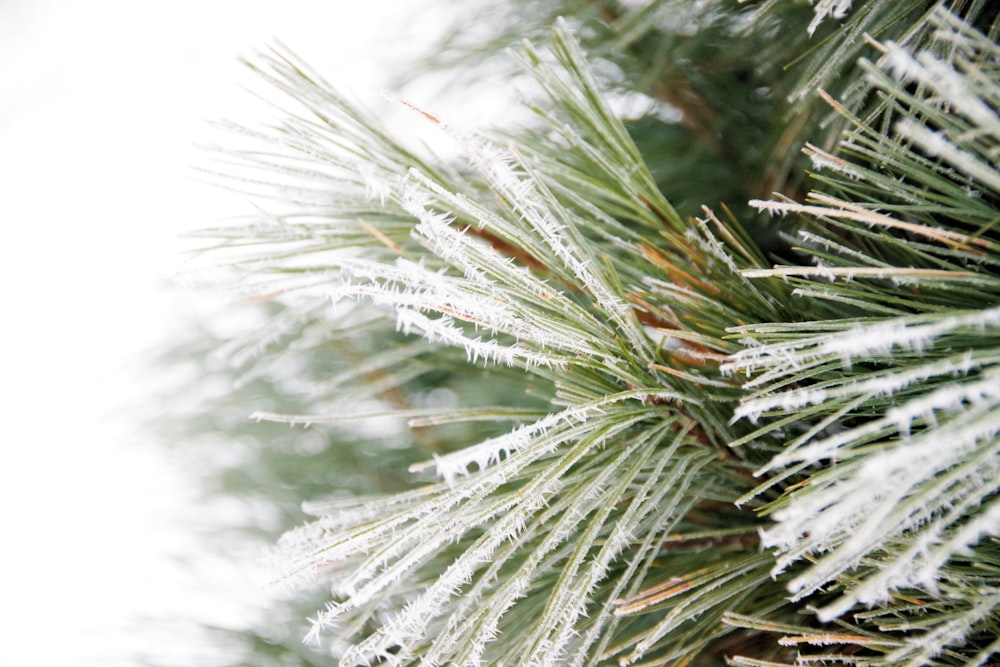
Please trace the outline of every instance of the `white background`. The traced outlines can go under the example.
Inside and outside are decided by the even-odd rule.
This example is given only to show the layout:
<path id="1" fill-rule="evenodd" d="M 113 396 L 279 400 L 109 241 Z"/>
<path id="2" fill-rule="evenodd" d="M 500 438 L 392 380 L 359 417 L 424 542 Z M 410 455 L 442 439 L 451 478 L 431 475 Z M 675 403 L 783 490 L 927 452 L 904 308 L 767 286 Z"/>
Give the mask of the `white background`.
<path id="1" fill-rule="evenodd" d="M 170 332 L 183 298 L 164 288 L 164 278 L 179 268 L 180 232 L 213 224 L 240 207 L 239 197 L 198 183 L 192 167 L 205 159 L 192 146 L 213 136 L 206 122 L 224 117 L 252 123 L 241 111 L 246 97 L 237 85 L 245 76 L 236 58 L 280 39 L 333 82 L 364 95 L 380 90 L 385 70 L 437 24 L 418 10 L 428 2 L 399 0 L 283 2 L 184 0 L 156 4 L 121 0 L 0 0 L 0 309 L 0 352 L 3 424 L 0 466 L 0 629 L 0 665 L 130 665 L 129 650 L 150 640 L 128 629 L 137 616 L 206 614 L 239 623 L 241 596 L 198 595 L 167 556 L 191 547 L 182 520 L 189 513 L 190 491 L 154 448 L 137 440 L 128 403 L 139 402 L 147 386 L 147 353 Z M 181 635 L 153 648 L 167 655 L 197 654 Z M 233 568 L 231 584 L 253 598 L 256 583 Z"/>

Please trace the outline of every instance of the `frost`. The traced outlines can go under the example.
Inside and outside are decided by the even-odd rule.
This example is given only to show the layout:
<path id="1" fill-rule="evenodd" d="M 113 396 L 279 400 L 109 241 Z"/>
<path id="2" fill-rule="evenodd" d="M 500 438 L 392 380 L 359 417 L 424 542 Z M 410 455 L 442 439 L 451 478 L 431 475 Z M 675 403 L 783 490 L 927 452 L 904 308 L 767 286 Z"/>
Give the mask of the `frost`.
<path id="1" fill-rule="evenodd" d="M 932 664 L 931 660 L 943 652 L 944 647 L 952 643 L 960 642 L 968 633 L 972 626 L 995 614 L 1000 604 L 1000 594 L 986 590 L 980 599 L 976 601 L 968 611 L 953 616 L 948 620 L 906 642 L 904 647 L 886 655 L 886 660 L 893 664 L 898 664 L 905 660 L 911 665 Z M 998 643 L 994 642 L 966 664 L 973 665 L 991 665 L 990 658 L 994 657 Z"/>
<path id="2" fill-rule="evenodd" d="M 763 371 L 781 376 L 792 373 L 834 356 L 838 356 L 846 367 L 854 361 L 889 355 L 895 350 L 919 354 L 941 337 L 961 330 L 984 331 L 1000 327 L 1000 307 L 979 311 L 919 318 L 895 318 L 868 325 L 846 326 L 829 334 L 806 335 L 776 343 L 762 344 L 750 337 L 744 339 L 744 349 L 730 356 L 721 367 L 723 372 L 732 374 L 742 372 L 748 374 Z M 749 405 L 765 405 L 774 399 L 758 398 L 745 403 L 737 410 L 740 417 L 751 415 L 754 411 Z M 780 398 L 773 406 L 787 400 L 789 406 L 804 405 L 813 402 L 813 398 L 805 395 L 801 398 Z M 750 382 L 747 387 L 760 386 L 773 380 L 774 375 L 764 375 Z M 968 362 L 955 361 L 955 373 L 961 373 Z"/>
<path id="3" fill-rule="evenodd" d="M 913 56 L 906 50 L 891 42 L 885 42 L 887 52 L 881 64 L 898 80 L 914 80 L 930 87 L 938 93 L 940 97 L 973 122 L 994 134 L 1000 133 L 1000 121 L 996 112 L 980 98 L 976 91 L 970 88 L 967 77 L 950 65 L 938 59 L 930 52 L 923 52 Z"/>
<path id="4" fill-rule="evenodd" d="M 448 316 L 432 319 L 421 313 L 413 310 L 399 309 L 397 313 L 397 325 L 399 330 L 406 335 L 418 330 L 431 344 L 439 342 L 465 348 L 468 362 L 475 364 L 480 361 L 513 366 L 521 362 L 528 366 L 541 366 L 554 367 L 563 365 L 550 356 L 535 353 L 520 344 L 504 345 L 495 340 L 484 340 L 480 337 L 472 338 L 468 337 L 463 330 L 455 325 L 453 320 Z"/>
<path id="5" fill-rule="evenodd" d="M 472 580 L 474 574 L 483 566 L 491 563 L 494 552 L 506 540 L 514 539 L 524 528 L 524 518 L 544 505 L 544 500 L 559 489 L 558 479 L 544 485 L 526 502 L 520 503 L 489 528 L 488 534 L 467 550 L 430 586 L 418 597 L 409 603 L 387 623 L 355 649 L 358 656 L 377 655 L 395 645 L 405 646 L 424 637 L 427 627 L 434 618 L 438 617 L 449 600 L 459 595 Z"/>
<path id="6" fill-rule="evenodd" d="M 658 348 L 669 349 L 677 349 L 683 347 L 683 343 L 672 335 L 672 330 L 649 326 L 643 326 L 644 330 L 653 342 Z"/>
<path id="7" fill-rule="evenodd" d="M 817 28 L 827 16 L 831 16 L 836 19 L 841 19 L 845 18 L 851 9 L 852 4 L 852 0 L 818 0 L 814 7 L 814 17 L 807 29 L 809 35 L 812 36 Z"/>
<path id="8" fill-rule="evenodd" d="M 895 130 L 903 137 L 911 140 L 930 155 L 938 156 L 961 172 L 988 186 L 996 191 L 1000 191 L 1000 175 L 994 167 L 979 160 L 972 154 L 960 148 L 953 143 L 940 131 L 931 131 L 924 126 L 909 119 L 904 119 L 895 124 Z"/>
<path id="9" fill-rule="evenodd" d="M 817 350 L 818 355 L 831 354 L 838 354 L 846 364 L 853 359 L 887 354 L 896 348 L 919 353 L 940 336 L 962 328 L 992 328 L 1000 326 L 1000 308 L 993 308 L 969 314 L 941 317 L 927 324 L 914 323 L 910 320 L 902 319 L 893 320 L 868 327 L 860 327 L 829 337 Z"/>
<path id="10" fill-rule="evenodd" d="M 588 252 L 588 248 L 554 199 L 524 160 L 511 150 L 503 150 L 484 141 L 472 139 L 466 142 L 470 160 L 483 174 L 494 189 L 533 230 L 587 291 L 593 296 L 597 304 L 615 323 L 620 331 L 627 336 L 635 351 L 652 361 L 652 351 L 647 338 L 636 324 L 631 307 L 600 273 L 596 266 L 597 262 Z"/>
<path id="11" fill-rule="evenodd" d="M 987 505 L 987 511 L 956 529 L 957 521 L 985 503 L 994 492 L 1000 471 L 1000 372 L 988 371 L 977 381 L 942 388 L 901 405 L 895 413 L 774 458 L 767 469 L 836 456 L 839 465 L 813 477 L 809 486 L 796 493 L 790 504 L 774 513 L 777 525 L 762 532 L 762 545 L 779 549 L 775 575 L 807 554 L 814 554 L 812 566 L 789 583 L 789 590 L 800 600 L 846 570 L 857 568 L 866 556 L 910 532 L 914 539 L 905 552 L 884 557 L 885 565 L 863 579 L 819 613 L 823 621 L 837 617 L 857 603 L 870 604 L 886 600 L 893 590 L 915 586 L 934 591 L 941 567 L 955 554 L 964 552 L 985 535 L 995 535 L 1000 528 L 998 504 Z M 885 437 L 894 427 L 909 432 L 911 420 L 935 415 L 936 427 L 890 440 Z M 839 449 L 852 443 L 865 443 L 868 449 L 879 446 L 875 453 L 862 448 Z M 883 436 L 874 444 L 872 436 Z"/>
<path id="12" fill-rule="evenodd" d="M 584 427 L 594 419 L 606 414 L 605 409 L 612 404 L 628 400 L 644 400 L 653 396 L 648 392 L 633 391 L 611 395 L 592 402 L 569 408 L 561 412 L 549 415 L 531 424 L 522 426 L 509 433 L 493 438 L 451 454 L 436 457 L 433 461 L 439 475 L 452 485 L 457 477 L 469 474 L 470 465 L 482 470 L 529 446 L 536 448 L 536 456 L 546 453 L 573 436 L 580 427 Z M 666 391 L 656 393 L 657 398 L 679 399 L 679 395 Z M 429 464 L 418 464 L 410 467 L 412 471 L 423 470 Z M 542 438 L 551 432 L 554 436 Z"/>
<path id="13" fill-rule="evenodd" d="M 383 174 L 378 173 L 378 169 L 374 162 L 366 160 L 358 162 L 356 166 L 357 172 L 364 186 L 364 195 L 366 200 L 377 200 L 380 206 L 384 206 L 387 200 L 391 199 L 397 188 L 396 184 Z"/>
<path id="14" fill-rule="evenodd" d="M 859 180 L 863 178 L 861 170 L 855 165 L 848 161 L 835 156 L 809 143 L 806 143 L 806 152 L 814 168 L 818 170 L 828 169 L 845 175 L 853 180 Z"/>
<path id="15" fill-rule="evenodd" d="M 776 408 L 786 412 L 793 411 L 807 405 L 817 405 L 831 399 L 856 396 L 872 397 L 892 395 L 903 389 L 939 376 L 964 376 L 979 366 L 974 361 L 971 352 L 966 352 L 957 358 L 951 358 L 928 364 L 920 364 L 915 367 L 862 380 L 853 380 L 830 387 L 819 389 L 796 389 L 770 396 L 748 400 L 741 404 L 734 413 L 736 419 L 747 417 L 758 418 L 763 413 Z M 902 430 L 909 425 L 912 417 L 903 418 L 903 413 L 891 408 L 886 415 Z M 955 386 L 948 389 L 961 391 Z"/>

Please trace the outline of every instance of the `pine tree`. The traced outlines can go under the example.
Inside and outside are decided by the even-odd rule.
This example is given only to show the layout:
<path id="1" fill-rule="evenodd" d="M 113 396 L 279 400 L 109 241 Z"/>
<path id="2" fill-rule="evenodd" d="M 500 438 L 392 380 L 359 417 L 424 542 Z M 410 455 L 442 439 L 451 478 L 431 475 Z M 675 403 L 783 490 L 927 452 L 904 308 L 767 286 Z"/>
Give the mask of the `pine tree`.
<path id="1" fill-rule="evenodd" d="M 331 483 L 327 498 L 303 497 L 310 521 L 285 533 L 275 550 L 282 582 L 317 581 L 331 592 L 307 634 L 345 664 L 483 665 L 780 664 L 988 665 L 1000 650 L 1000 174 L 1000 23 L 992 3 L 822 0 L 806 3 L 660 0 L 651 2 L 508 2 L 470 40 L 457 31 L 438 66 L 474 79 L 490 69 L 498 46 L 529 36 L 508 54 L 520 70 L 501 69 L 501 80 L 526 82 L 532 120 L 517 128 L 465 130 L 432 101 L 394 100 L 454 146 L 454 158 L 407 146 L 284 48 L 257 55 L 246 63 L 295 106 L 267 128 L 232 126 L 246 142 L 227 151 L 222 175 L 264 199 L 261 215 L 246 225 L 206 230 L 239 289 L 270 306 L 265 324 L 226 348 L 250 379 L 276 373 L 305 385 L 294 408 L 259 408 L 256 420 L 313 428 L 355 448 L 363 467 L 394 476 L 405 459 L 412 477 L 392 493 L 349 493 Z"/>

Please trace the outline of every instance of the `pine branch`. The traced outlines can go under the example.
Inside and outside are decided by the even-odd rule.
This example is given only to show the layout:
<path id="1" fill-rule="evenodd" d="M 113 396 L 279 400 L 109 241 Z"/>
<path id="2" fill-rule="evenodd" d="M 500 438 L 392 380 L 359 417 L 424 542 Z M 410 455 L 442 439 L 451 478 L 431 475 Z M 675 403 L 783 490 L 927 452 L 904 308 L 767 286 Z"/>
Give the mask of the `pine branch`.
<path id="1" fill-rule="evenodd" d="M 995 204 L 998 192 L 991 182 L 997 166 L 975 168 L 953 164 L 955 151 L 931 151 L 913 138 L 927 136 L 927 127 L 944 128 L 941 142 L 960 141 L 963 155 L 985 155 L 996 141 L 995 85 L 975 75 L 975 87 L 960 73 L 995 59 L 995 45 L 969 30 L 955 31 L 955 18 L 942 11 L 933 15 L 933 24 L 956 48 L 950 62 L 880 44 L 884 56 L 878 65 L 867 65 L 873 87 L 883 95 L 883 115 L 901 117 L 892 136 L 879 133 L 880 116 L 861 122 L 842 141 L 841 156 L 821 154 L 824 185 L 867 196 L 848 203 L 816 193 L 812 198 L 822 206 L 759 202 L 763 209 L 813 216 L 821 223 L 802 236 L 816 252 L 818 268 L 750 272 L 751 276 L 796 276 L 798 298 L 828 300 L 849 317 L 802 323 L 751 325 L 739 328 L 747 346 L 723 368 L 753 376 L 736 416 L 772 422 L 755 433 L 758 438 L 784 422 L 771 420 L 800 412 L 831 417 L 793 439 L 757 475 L 782 470 L 813 471 L 764 510 L 778 522 L 763 532 L 764 545 L 778 548 L 777 573 L 804 559 L 811 565 L 788 583 L 794 599 L 804 599 L 833 584 L 834 596 L 817 611 L 820 620 L 832 621 L 862 604 L 883 606 L 887 613 L 907 602 L 904 593 L 934 600 L 920 604 L 926 617 L 939 617 L 940 628 L 901 639 L 879 664 L 928 664 L 949 646 L 970 643 L 997 604 L 989 596 L 979 600 L 970 589 L 954 598 L 965 556 L 989 549 L 1000 528 L 996 463 L 1000 454 L 997 327 L 996 241 L 980 226 L 969 227 L 978 206 Z M 880 149 L 876 165 L 859 160 L 855 145 L 877 139 Z M 894 311 L 889 317 L 870 306 L 874 292 Z M 920 191 L 909 182 L 917 173 L 923 181 Z M 959 200 L 954 193 L 958 183 L 966 194 Z M 902 212 L 925 224 L 897 218 Z M 905 85 L 917 81 L 916 95 Z"/>
<path id="2" fill-rule="evenodd" d="M 805 145 L 818 189 L 803 200 L 751 201 L 761 211 L 782 215 L 790 246 L 777 266 L 731 211 L 685 218 L 671 202 L 565 22 L 558 23 L 545 48 L 523 43 L 516 59 L 546 97 L 530 104 L 538 123 L 525 134 L 456 131 L 439 111 L 397 102 L 454 141 L 462 163 L 448 165 L 408 150 L 286 52 L 262 56 L 251 66 L 299 107 L 269 131 L 239 131 L 262 145 L 232 153 L 251 189 L 267 184 L 279 210 L 240 230 L 216 234 L 251 298 L 296 305 L 226 351 L 252 378 L 272 367 L 291 340 L 382 345 L 320 385 L 314 412 L 261 410 L 256 417 L 288 423 L 353 425 L 387 418 L 409 426 L 434 457 L 409 468 L 429 483 L 403 494 L 310 502 L 314 521 L 287 533 L 278 548 L 282 579 L 321 577 L 335 597 L 314 619 L 311 640 L 334 636 L 342 664 L 653 664 L 731 658 L 733 664 L 780 664 L 802 648 L 802 660 L 871 664 L 982 664 L 996 644 L 1000 455 L 1000 302 L 997 158 L 1000 98 L 996 45 L 955 15 L 919 3 L 861 2 L 848 18 L 843 2 L 819 2 L 812 17 L 763 2 L 748 21 L 708 16 L 701 36 L 758 37 L 787 19 L 803 32 L 774 58 L 788 57 L 812 31 L 827 31 L 810 55 L 788 110 L 809 116 L 780 137 L 777 146 Z M 601 11 L 620 49 L 634 49 L 655 31 L 668 3 L 651 3 L 634 12 Z M 436 372 L 464 378 L 481 388 L 444 406 L 418 405 L 417 380 Z M 721 98 L 698 94 L 674 76 L 691 140 L 722 125 L 693 126 L 691 113 Z M 813 105 L 827 103 L 844 132 L 835 143 L 801 134 L 818 128 Z M 755 165 L 757 186 L 795 162 L 783 158 Z M 512 381 L 514 396 L 489 391 L 498 377 Z M 854 65 L 859 48 L 880 56 Z M 833 92 L 806 98 L 821 83 Z M 838 31 L 826 17 L 846 19 Z"/>

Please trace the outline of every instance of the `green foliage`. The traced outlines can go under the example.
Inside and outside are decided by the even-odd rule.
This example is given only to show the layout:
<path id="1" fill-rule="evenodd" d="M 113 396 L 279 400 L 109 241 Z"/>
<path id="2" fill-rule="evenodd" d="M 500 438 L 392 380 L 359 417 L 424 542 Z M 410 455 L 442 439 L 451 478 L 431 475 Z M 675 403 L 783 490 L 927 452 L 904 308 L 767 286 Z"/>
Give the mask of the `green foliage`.
<path id="1" fill-rule="evenodd" d="M 571 15 L 544 38 L 522 43 L 513 56 L 539 93 L 525 103 L 535 117 L 525 128 L 473 133 L 454 130 L 439 112 L 400 102 L 454 145 L 461 158 L 449 162 L 403 146 L 285 50 L 262 54 L 247 63 L 298 107 L 266 131 L 236 128 L 253 145 L 230 152 L 222 174 L 276 200 L 252 225 L 207 231 L 242 290 L 276 306 L 260 330 L 225 347 L 249 380 L 277 377 L 307 387 L 290 403 L 257 406 L 259 421 L 321 428 L 353 465 L 392 475 L 408 464 L 416 483 L 330 482 L 334 496 L 302 505 L 313 520 L 284 534 L 275 553 L 282 580 L 320 578 L 334 596 L 314 619 L 310 638 L 323 642 L 346 664 L 768 664 L 985 664 L 1000 646 L 1000 499 L 1000 282 L 998 246 L 1000 62 L 995 19 L 978 3 L 877 2 L 804 5 L 769 1 L 743 9 L 720 2 L 589 3 L 583 13 L 543 2 L 548 13 Z M 617 111 L 629 90 L 644 99 L 645 113 L 624 122 Z M 595 60 L 590 65 L 573 33 L 583 34 Z M 756 211 L 783 216 L 769 230 Z M 802 195 L 806 163 L 815 191 Z M 316 490 L 303 470 L 302 497 Z"/>

